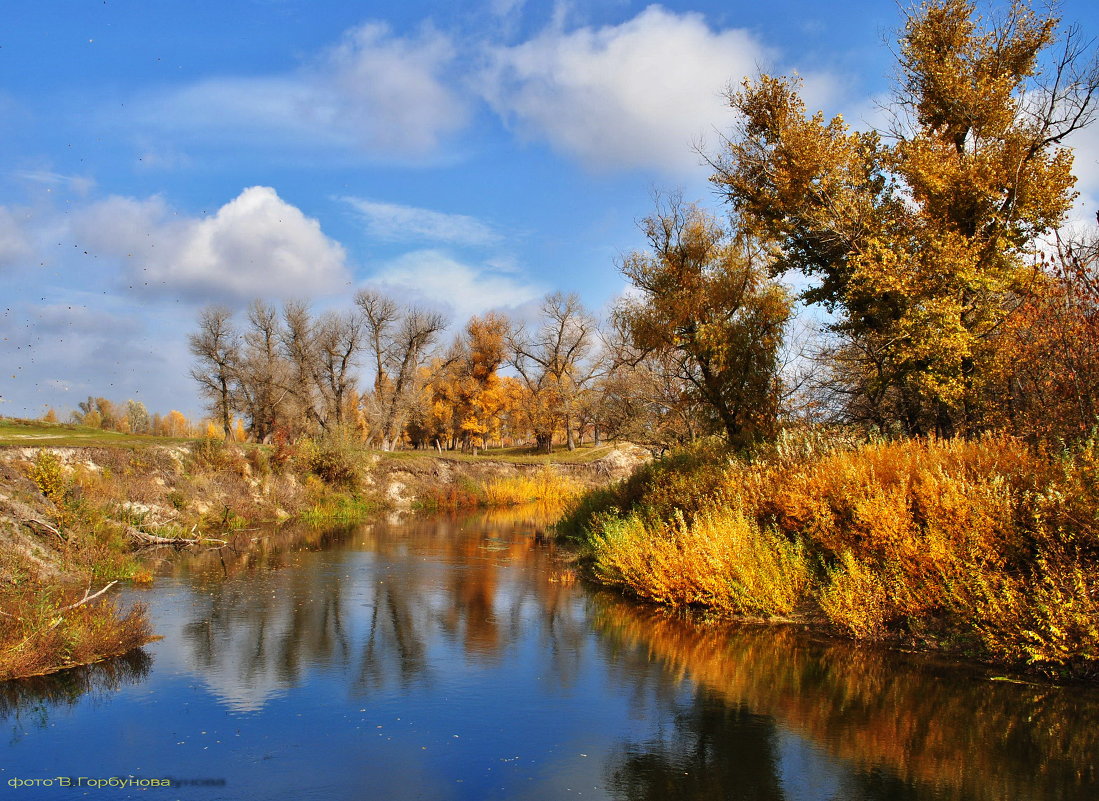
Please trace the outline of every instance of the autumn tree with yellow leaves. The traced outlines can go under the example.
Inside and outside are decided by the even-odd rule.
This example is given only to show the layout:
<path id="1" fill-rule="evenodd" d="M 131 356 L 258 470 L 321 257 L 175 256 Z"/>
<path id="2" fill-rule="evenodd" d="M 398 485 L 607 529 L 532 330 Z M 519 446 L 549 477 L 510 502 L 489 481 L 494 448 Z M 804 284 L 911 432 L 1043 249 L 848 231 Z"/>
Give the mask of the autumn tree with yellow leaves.
<path id="1" fill-rule="evenodd" d="M 434 441 L 436 446 L 476 451 L 490 440 L 500 438 L 504 417 L 517 404 L 517 389 L 514 379 L 500 376 L 498 372 L 507 355 L 506 337 L 510 324 L 506 318 L 495 312 L 471 319 L 463 332 L 443 358 L 437 360 L 425 385 L 424 405 L 430 406 L 430 411 L 420 414 L 414 424 L 421 430 L 412 431 L 413 439 Z"/>
<path id="2" fill-rule="evenodd" d="M 731 444 L 740 447 L 776 430 L 780 387 L 779 354 L 792 304 L 786 289 L 767 277 L 757 244 L 747 235 L 732 236 L 711 214 L 674 196 L 658 204 L 657 212 L 640 223 L 650 244 L 649 252 L 634 252 L 625 257 L 620 268 L 639 294 L 622 300 L 615 311 L 617 325 L 640 356 L 664 354 L 663 364 L 672 369 Z"/>
<path id="3" fill-rule="evenodd" d="M 742 122 L 716 159 L 713 180 L 725 195 L 741 228 L 770 244 L 775 272 L 794 269 L 818 280 L 804 297 L 838 312 L 835 372 L 848 417 L 913 434 L 966 435 L 988 425 L 985 388 L 994 356 L 994 335 L 1024 300 L 1044 287 L 1034 260 L 1035 242 L 1060 226 L 1074 198 L 1071 154 L 1064 139 L 1093 120 L 1099 73 L 1076 29 L 1058 33 L 1057 21 L 1016 0 L 1002 17 L 985 26 L 968 0 L 935 0 L 910 11 L 901 37 L 892 129 L 885 133 L 853 131 L 843 119 L 808 114 L 795 80 L 764 76 L 728 96 Z"/>

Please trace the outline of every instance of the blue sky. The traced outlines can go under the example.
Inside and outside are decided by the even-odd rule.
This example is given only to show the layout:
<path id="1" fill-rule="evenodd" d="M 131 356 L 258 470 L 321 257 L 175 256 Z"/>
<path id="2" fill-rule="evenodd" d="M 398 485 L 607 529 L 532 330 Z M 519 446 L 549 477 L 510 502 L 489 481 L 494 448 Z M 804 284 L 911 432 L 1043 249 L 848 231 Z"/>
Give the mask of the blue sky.
<path id="1" fill-rule="evenodd" d="M 318 308 L 345 305 L 357 287 L 374 283 L 407 300 L 446 308 L 456 321 L 495 308 L 521 314 L 549 290 L 576 290 L 593 309 L 603 309 L 624 289 L 615 258 L 642 244 L 634 222 L 650 211 L 652 190 L 681 188 L 687 197 L 716 205 L 695 145 L 712 151 L 731 122 L 721 91 L 760 70 L 803 75 L 807 102 L 859 125 L 874 124 L 876 100 L 886 92 L 900 10 L 884 0 L 832 4 L 799 0 L 641 3 L 612 0 L 542 3 L 507 0 L 385 3 L 314 0 L 161 0 L 11 0 L 4 4 L 0 47 L 0 415 L 37 416 L 49 405 L 66 412 L 89 394 L 141 399 L 153 410 L 201 411 L 188 371 L 186 337 L 202 304 L 219 302 L 242 308 L 252 298 L 309 298 Z M 1099 207 L 1099 137 L 1091 130 L 1076 143 L 1082 209 Z M 1074 0 L 1061 4 L 1061 17 L 1099 35 L 1099 7 Z"/>

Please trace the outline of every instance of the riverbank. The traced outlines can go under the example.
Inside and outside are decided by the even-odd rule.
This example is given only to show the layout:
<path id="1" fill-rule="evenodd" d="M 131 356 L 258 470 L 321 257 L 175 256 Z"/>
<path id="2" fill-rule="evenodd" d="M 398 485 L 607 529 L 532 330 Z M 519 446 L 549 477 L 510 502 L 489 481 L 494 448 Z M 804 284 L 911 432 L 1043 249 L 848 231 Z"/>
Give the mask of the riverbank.
<path id="1" fill-rule="evenodd" d="M 365 451 L 348 442 L 310 441 L 274 448 L 228 445 L 213 439 L 163 446 L 142 441 L 138 447 L 0 447 L 0 680 L 47 673 L 127 652 L 153 637 L 142 608 L 118 609 L 109 598 L 116 583 L 150 583 L 152 575 L 139 556 L 144 548 L 221 547 L 242 529 L 296 518 L 315 523 L 355 519 L 383 511 L 501 505 L 550 498 L 560 500 L 626 476 L 643 458 L 643 452 L 629 445 L 562 454 L 558 463 L 520 453 L 470 456 L 417 452 L 382 453 Z"/>
<path id="2" fill-rule="evenodd" d="M 942 651 L 1051 677 L 1095 680 L 1099 675 L 1099 458 L 1093 443 L 1060 453 L 1037 453 L 1015 440 L 861 442 L 839 436 L 790 435 L 748 459 L 736 459 L 719 450 L 682 452 L 643 468 L 625 482 L 586 494 L 557 527 L 578 549 L 592 577 L 645 601 L 673 607 L 698 607 L 725 617 L 803 623 L 859 640 L 890 642 L 914 649 Z"/>

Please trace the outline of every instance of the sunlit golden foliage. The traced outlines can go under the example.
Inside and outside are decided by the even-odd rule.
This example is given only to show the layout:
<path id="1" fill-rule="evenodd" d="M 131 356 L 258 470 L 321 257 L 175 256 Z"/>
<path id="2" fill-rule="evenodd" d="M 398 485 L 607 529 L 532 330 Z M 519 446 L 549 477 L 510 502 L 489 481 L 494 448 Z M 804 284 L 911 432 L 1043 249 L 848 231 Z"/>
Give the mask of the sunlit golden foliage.
<path id="1" fill-rule="evenodd" d="M 1033 451 L 1010 437 L 992 437 L 976 440 L 882 442 L 798 449 L 789 441 L 752 461 L 678 459 L 675 468 L 653 466 L 642 476 L 640 492 L 629 483 L 581 499 L 564 523 L 586 528 L 585 547 L 596 575 L 641 597 L 675 606 L 698 605 L 738 614 L 820 617 L 857 639 L 900 638 L 1045 670 L 1089 674 L 1099 670 L 1099 531 L 1093 511 L 1099 505 L 1097 448 L 1092 444 L 1055 456 Z M 684 494 L 682 507 L 675 504 L 675 489 L 695 483 L 707 491 L 702 495 Z"/>
<path id="2" fill-rule="evenodd" d="M 992 370 L 995 333 L 1034 284 L 1034 240 L 1057 229 L 1073 202 L 1072 154 L 1062 143 L 1071 132 L 1090 123 L 1099 91 L 1099 73 L 1086 65 L 1086 48 L 1075 31 L 1057 32 L 1057 19 L 1017 0 L 998 18 L 983 18 L 971 0 L 931 0 L 910 9 L 899 42 L 891 136 L 853 130 L 843 118 L 808 112 L 798 81 L 763 75 L 728 96 L 740 120 L 739 130 L 728 139 L 712 180 L 722 188 L 743 227 L 774 245 L 777 273 L 793 268 L 820 279 L 803 297 L 841 312 L 833 326 L 843 342 L 832 352 L 833 388 L 847 418 L 912 435 L 972 433 L 987 425 L 983 385 Z"/>
<path id="3" fill-rule="evenodd" d="M 704 405 L 731 445 L 743 445 L 774 433 L 779 403 L 779 354 L 793 302 L 787 290 L 766 275 L 763 249 L 743 232 L 733 236 L 711 215 L 673 195 L 640 225 L 650 243 L 650 251 L 630 253 L 621 263 L 621 270 L 638 292 L 621 300 L 615 310 L 616 323 L 639 353 L 659 353 L 671 355 L 692 396 Z"/>
<path id="4" fill-rule="evenodd" d="M 59 457 L 54 453 L 48 450 L 40 449 L 37 453 L 31 472 L 31 477 L 40 492 L 49 500 L 57 502 L 63 499 L 67 487 L 67 483 Z"/>
<path id="5" fill-rule="evenodd" d="M 483 485 L 482 494 L 485 504 L 493 506 L 514 505 L 535 502 L 565 503 L 578 496 L 583 490 L 583 485 L 556 469 L 547 466 L 536 472 L 523 472 L 513 475 L 493 479 Z"/>
<path id="6" fill-rule="evenodd" d="M 802 544 L 761 528 L 738 510 L 706 509 L 689 523 L 680 515 L 665 525 L 647 521 L 636 515 L 606 520 L 598 533 L 592 536 L 595 574 L 606 583 L 621 586 L 645 599 L 674 606 L 698 605 L 733 614 L 773 617 L 790 616 L 804 602 L 810 583 L 810 566 Z"/>

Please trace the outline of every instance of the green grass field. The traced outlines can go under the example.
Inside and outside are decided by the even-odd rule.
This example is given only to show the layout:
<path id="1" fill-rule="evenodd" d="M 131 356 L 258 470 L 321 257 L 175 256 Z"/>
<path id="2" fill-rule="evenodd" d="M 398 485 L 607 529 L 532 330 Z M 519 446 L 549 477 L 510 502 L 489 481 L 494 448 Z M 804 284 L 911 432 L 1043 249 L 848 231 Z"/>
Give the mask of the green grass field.
<path id="1" fill-rule="evenodd" d="M 33 447 L 99 447 L 110 446 L 133 447 L 182 443 L 190 440 L 182 438 L 170 438 L 145 435 L 127 434 L 72 424 L 50 423 L 34 420 L 25 420 L 13 418 L 0 418 L 0 446 Z"/>

